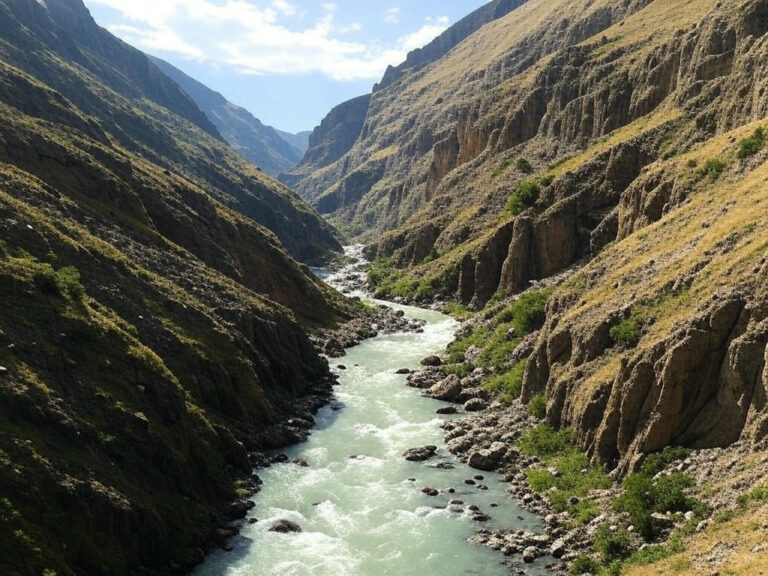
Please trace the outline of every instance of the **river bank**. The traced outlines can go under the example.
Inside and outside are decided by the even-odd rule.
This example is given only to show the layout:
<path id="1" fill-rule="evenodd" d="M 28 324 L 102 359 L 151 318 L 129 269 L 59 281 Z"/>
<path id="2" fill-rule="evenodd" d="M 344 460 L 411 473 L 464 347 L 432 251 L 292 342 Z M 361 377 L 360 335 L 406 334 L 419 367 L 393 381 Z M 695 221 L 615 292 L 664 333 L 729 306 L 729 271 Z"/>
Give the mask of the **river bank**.
<path id="1" fill-rule="evenodd" d="M 358 343 L 339 359 L 333 359 L 335 384 L 332 401 L 314 416 L 287 423 L 301 442 L 279 452 L 266 453 L 259 465 L 259 493 L 245 519 L 234 525 L 223 554 L 215 552 L 193 573 L 197 576 L 239 574 L 244 570 L 291 574 L 422 574 L 427 567 L 440 573 L 509 574 L 511 566 L 496 552 L 479 544 L 481 536 L 514 527 L 525 537 L 543 539 L 541 520 L 507 498 L 507 481 L 502 474 L 470 468 L 454 456 L 443 441 L 443 427 L 453 426 L 456 418 L 406 385 L 406 379 L 418 371 L 424 357 L 435 358 L 454 338 L 457 322 L 436 312 L 376 303 L 367 305 L 366 316 L 318 339 L 317 345 L 325 347 L 332 340 Z M 544 557 L 530 565 L 515 557 L 514 572 L 526 575 L 550 573 Z M 336 275 L 342 283 L 335 286 L 351 293 L 355 288 L 342 282 L 361 278 L 348 269 Z M 297 539 L 269 530 L 276 527 L 299 527 Z M 269 545 L 275 546 L 272 565 L 261 564 L 270 560 Z M 376 542 L 375 550 L 367 550 L 368 542 Z M 423 457 L 413 457 L 414 452 L 426 451 Z M 369 526 L 371 514 L 378 519 Z"/>

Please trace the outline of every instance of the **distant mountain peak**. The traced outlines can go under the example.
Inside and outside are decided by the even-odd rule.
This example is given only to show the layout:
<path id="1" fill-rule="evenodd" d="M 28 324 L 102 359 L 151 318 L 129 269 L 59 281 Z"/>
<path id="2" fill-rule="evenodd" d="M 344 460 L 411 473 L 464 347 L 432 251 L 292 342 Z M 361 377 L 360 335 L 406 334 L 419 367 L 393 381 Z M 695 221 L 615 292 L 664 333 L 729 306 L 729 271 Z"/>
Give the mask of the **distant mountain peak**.
<path id="1" fill-rule="evenodd" d="M 180 87 L 197 105 L 218 130 L 224 139 L 246 159 L 266 172 L 275 176 L 294 167 L 300 161 L 307 145 L 302 146 L 301 138 L 297 139 L 295 144 L 290 140 L 296 136 L 275 129 L 266 125 L 247 110 L 228 101 L 223 95 L 208 87 L 162 59 L 151 57 L 156 66 L 176 82 Z"/>

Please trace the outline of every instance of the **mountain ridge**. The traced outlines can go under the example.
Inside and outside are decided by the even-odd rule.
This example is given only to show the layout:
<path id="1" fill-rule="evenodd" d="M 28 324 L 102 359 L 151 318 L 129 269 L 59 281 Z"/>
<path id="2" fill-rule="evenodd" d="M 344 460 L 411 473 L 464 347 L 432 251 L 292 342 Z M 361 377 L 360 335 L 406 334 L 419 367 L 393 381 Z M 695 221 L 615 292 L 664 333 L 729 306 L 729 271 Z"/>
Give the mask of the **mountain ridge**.
<path id="1" fill-rule="evenodd" d="M 224 139 L 247 160 L 274 177 L 298 164 L 306 149 L 291 143 L 291 139 L 301 145 L 302 137 L 286 133 L 265 125 L 248 111 L 228 101 L 219 93 L 209 88 L 162 59 L 151 57 L 152 61 L 184 90 L 215 126 Z"/>
<path id="2" fill-rule="evenodd" d="M 327 361 L 319 356 L 307 333 L 357 314 L 358 309 L 325 286 L 287 252 L 308 259 L 327 257 L 339 246 L 335 232 L 291 192 L 236 155 L 190 99 L 144 55 L 96 26 L 81 0 L 0 0 L 0 277 L 0 300 L 5 303 L 0 328 L 0 571 L 5 574 L 182 574 L 201 561 L 207 548 L 222 543 L 221 528 L 248 512 L 246 496 L 258 487 L 251 470 L 267 449 L 302 438 L 315 410 L 329 398 L 332 381 Z"/>

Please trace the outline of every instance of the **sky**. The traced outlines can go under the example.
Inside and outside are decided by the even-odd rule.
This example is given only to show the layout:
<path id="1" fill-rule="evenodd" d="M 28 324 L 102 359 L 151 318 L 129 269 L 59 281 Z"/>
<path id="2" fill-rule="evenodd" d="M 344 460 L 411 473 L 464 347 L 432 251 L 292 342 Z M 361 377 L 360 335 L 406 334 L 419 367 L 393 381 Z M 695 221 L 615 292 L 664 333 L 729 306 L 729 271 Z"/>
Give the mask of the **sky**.
<path id="1" fill-rule="evenodd" d="M 403 61 L 408 51 L 425 45 L 449 26 L 489 0 L 177 0 L 83 0 L 97 22 L 136 48 L 165 60 L 251 112 L 265 123 L 289 132 L 312 130 L 333 106 L 356 96 L 367 93 L 381 78 L 388 64 L 396 65 Z"/>

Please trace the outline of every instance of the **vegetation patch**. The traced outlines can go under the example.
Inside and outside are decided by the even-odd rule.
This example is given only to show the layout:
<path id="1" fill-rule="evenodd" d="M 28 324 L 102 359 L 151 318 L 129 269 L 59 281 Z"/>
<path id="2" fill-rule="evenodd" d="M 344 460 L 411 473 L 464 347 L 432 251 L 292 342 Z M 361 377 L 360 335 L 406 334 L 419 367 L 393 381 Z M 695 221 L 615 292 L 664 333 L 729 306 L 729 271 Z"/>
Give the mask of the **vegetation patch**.
<path id="1" fill-rule="evenodd" d="M 528 208 L 534 206 L 539 197 L 540 189 L 540 184 L 534 180 L 525 180 L 519 183 L 509 200 L 507 204 L 506 211 L 513 216 L 517 216 Z"/>
<path id="2" fill-rule="evenodd" d="M 529 402 L 527 408 L 527 413 L 539 419 L 543 419 L 546 415 L 546 406 L 547 408 L 546 394 L 545 392 L 541 392 L 534 396 Z"/>
<path id="3" fill-rule="evenodd" d="M 627 348 L 633 348 L 638 344 L 641 336 L 641 328 L 638 322 L 635 318 L 631 318 L 625 320 L 611 328 L 609 333 L 612 343 L 616 346 Z"/>
<path id="4" fill-rule="evenodd" d="M 540 425 L 525 432 L 518 441 L 518 447 L 523 454 L 537 457 L 545 464 L 546 468 L 532 468 L 526 471 L 527 481 L 531 489 L 539 493 L 546 493 L 553 507 L 558 511 L 568 511 L 575 524 L 582 525 L 588 523 L 599 514 L 597 504 L 584 499 L 592 490 L 609 488 L 613 483 L 603 467 L 592 465 L 584 453 L 575 446 L 571 429 L 555 430 L 545 423 Z"/>
<path id="5" fill-rule="evenodd" d="M 521 157 L 516 160 L 515 166 L 518 172 L 525 174 L 529 174 L 533 172 L 533 167 L 530 162 L 526 158 Z"/>
<path id="6" fill-rule="evenodd" d="M 722 173 L 725 169 L 727 165 L 725 161 L 717 157 L 713 157 L 706 160 L 699 173 L 701 177 L 707 177 L 713 182 L 719 179 Z"/>
<path id="7" fill-rule="evenodd" d="M 765 145 L 767 136 L 764 127 L 758 127 L 750 136 L 739 141 L 737 154 L 738 158 L 743 159 L 753 156 L 763 149 Z"/>
<path id="8" fill-rule="evenodd" d="M 491 377 L 485 381 L 484 386 L 487 390 L 499 397 L 502 402 L 509 404 L 520 396 L 522 389 L 523 377 L 527 360 L 522 360 L 514 365 L 512 369 L 502 374 Z"/>

